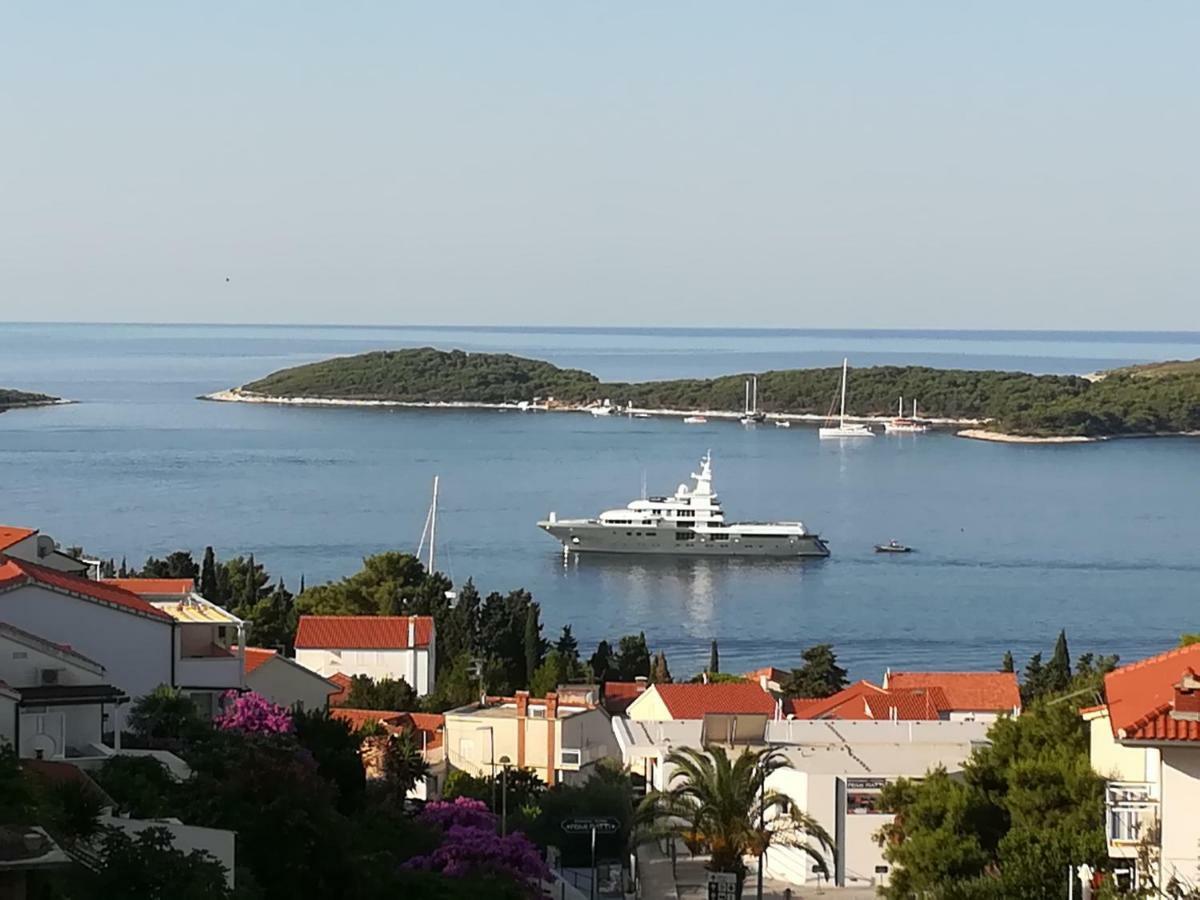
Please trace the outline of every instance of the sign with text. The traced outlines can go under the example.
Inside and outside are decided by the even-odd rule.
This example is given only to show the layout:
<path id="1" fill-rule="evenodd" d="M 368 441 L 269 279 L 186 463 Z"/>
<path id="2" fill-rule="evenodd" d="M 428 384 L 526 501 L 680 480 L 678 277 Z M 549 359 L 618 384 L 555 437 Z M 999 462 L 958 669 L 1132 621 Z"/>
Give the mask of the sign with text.
<path id="1" fill-rule="evenodd" d="M 610 817 L 576 817 L 567 819 L 562 822 L 562 830 L 568 834 L 590 834 L 593 830 L 598 834 L 614 834 L 620 832 L 620 820 Z"/>
<path id="2" fill-rule="evenodd" d="M 737 900 L 737 877 L 735 873 L 719 872 L 708 872 L 707 877 L 707 900 Z"/>

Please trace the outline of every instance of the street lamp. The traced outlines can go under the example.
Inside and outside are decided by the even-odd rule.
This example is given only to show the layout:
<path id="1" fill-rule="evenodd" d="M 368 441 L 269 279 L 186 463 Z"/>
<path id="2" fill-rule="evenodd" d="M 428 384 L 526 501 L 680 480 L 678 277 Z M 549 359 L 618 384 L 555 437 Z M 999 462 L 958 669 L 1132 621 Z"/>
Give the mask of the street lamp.
<path id="1" fill-rule="evenodd" d="M 511 763 L 511 759 L 506 755 L 502 755 L 499 760 L 502 766 L 502 787 L 501 791 L 502 803 L 502 821 L 501 819 L 502 836 L 506 836 L 507 824 L 507 772 L 508 768 Z"/>

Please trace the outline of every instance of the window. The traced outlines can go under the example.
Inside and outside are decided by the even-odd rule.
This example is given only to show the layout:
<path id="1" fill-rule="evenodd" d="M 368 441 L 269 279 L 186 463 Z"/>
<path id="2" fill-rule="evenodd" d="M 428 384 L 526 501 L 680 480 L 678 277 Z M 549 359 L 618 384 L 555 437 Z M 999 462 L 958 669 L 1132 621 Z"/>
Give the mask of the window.
<path id="1" fill-rule="evenodd" d="M 474 740 L 467 738 L 460 738 L 459 743 L 459 755 L 461 759 L 470 761 L 475 758 Z"/>
<path id="2" fill-rule="evenodd" d="M 28 659 L 28 653 L 24 651 L 15 651 L 12 655 L 12 659 Z"/>
<path id="3" fill-rule="evenodd" d="M 720 533 L 715 533 L 710 536 L 710 540 L 717 541 L 728 541 L 729 537 L 728 534 Z"/>
<path id="4" fill-rule="evenodd" d="M 689 541 L 694 539 L 695 535 L 694 531 L 685 529 L 676 531 L 675 536 L 675 541 Z"/>
<path id="5" fill-rule="evenodd" d="M 560 765 L 565 766 L 580 766 L 582 763 L 582 751 L 578 749 L 562 749 L 560 753 Z"/>
<path id="6" fill-rule="evenodd" d="M 877 814 L 881 812 L 880 805 L 880 794 L 863 792 L 847 792 L 846 808 L 847 814 Z"/>

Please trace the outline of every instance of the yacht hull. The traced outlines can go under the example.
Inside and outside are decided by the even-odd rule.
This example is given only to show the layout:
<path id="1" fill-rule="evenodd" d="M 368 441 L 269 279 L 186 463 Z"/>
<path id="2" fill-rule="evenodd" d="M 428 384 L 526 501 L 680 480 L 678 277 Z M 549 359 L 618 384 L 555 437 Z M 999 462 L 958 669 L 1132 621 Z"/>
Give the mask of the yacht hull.
<path id="1" fill-rule="evenodd" d="M 607 526 L 591 522 L 541 521 L 539 526 L 563 545 L 565 551 L 582 553 L 635 554 L 700 557 L 728 557 L 817 558 L 830 556 L 829 546 L 817 535 L 758 535 L 749 530 L 743 531 L 732 527 L 724 530 L 728 536 L 726 540 L 713 540 L 711 536 L 697 532 L 689 540 L 680 539 L 678 528 Z"/>

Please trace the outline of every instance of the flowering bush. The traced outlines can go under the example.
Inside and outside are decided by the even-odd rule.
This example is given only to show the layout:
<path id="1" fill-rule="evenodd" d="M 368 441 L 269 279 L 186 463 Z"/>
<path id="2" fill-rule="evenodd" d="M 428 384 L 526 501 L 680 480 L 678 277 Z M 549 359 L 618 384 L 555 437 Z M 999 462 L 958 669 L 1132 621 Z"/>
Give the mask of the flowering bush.
<path id="1" fill-rule="evenodd" d="M 452 801 L 435 801 L 426 804 L 419 814 L 419 819 L 423 824 L 437 826 L 447 831 L 452 825 L 491 831 L 496 831 L 497 818 L 482 801 L 459 796 Z"/>
<path id="2" fill-rule="evenodd" d="M 289 734 L 294 731 L 294 723 L 290 712 L 284 708 L 269 701 L 257 693 L 251 692 L 240 694 L 235 691 L 228 691 L 222 697 L 223 711 L 214 717 L 214 724 L 218 729 L 226 731 L 238 731 L 248 733 Z"/>
<path id="3" fill-rule="evenodd" d="M 427 855 L 415 857 L 404 864 L 409 868 L 442 873 L 451 877 L 485 874 L 507 876 L 535 890 L 542 881 L 550 879 L 551 875 L 536 846 L 525 835 L 518 832 L 501 837 L 495 831 L 452 824 L 445 832 L 442 845 Z"/>

